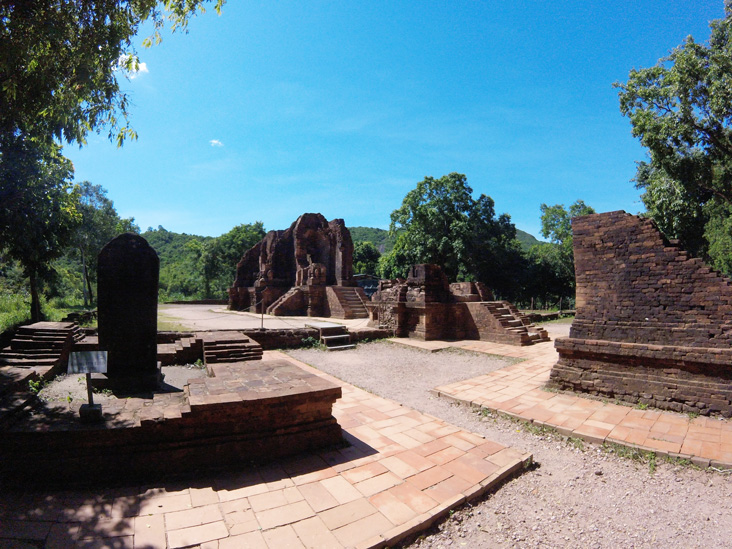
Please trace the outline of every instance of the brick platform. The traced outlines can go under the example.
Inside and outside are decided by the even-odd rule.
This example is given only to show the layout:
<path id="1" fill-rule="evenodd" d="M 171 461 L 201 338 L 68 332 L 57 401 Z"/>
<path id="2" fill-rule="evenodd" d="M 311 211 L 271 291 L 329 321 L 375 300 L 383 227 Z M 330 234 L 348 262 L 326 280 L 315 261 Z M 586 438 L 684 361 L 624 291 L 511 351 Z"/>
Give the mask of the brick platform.
<path id="1" fill-rule="evenodd" d="M 88 546 L 177 548 L 200 545 L 201 549 L 308 547 L 385 547 L 426 528 L 450 510 L 494 488 L 506 477 L 524 468 L 531 456 L 498 444 L 429 416 L 343 383 L 287 357 L 287 361 L 328 382 L 341 384 L 344 396 L 334 404 L 333 412 L 352 446 L 276 462 L 238 472 L 198 478 L 193 482 L 164 483 L 107 490 L 102 494 L 89 490 L 44 493 L 3 491 L 0 495 L 0 545 L 24 540 L 50 547 Z M 278 353 L 265 353 L 265 358 L 286 358 Z"/>
<path id="2" fill-rule="evenodd" d="M 151 398 L 122 398 L 104 406 L 104 423 L 86 426 L 78 421 L 79 404 L 41 404 L 33 412 L 3 427 L 0 455 L 3 465 L 0 476 L 5 482 L 54 484 L 62 486 L 83 481 L 120 479 L 125 481 L 154 479 L 166 475 L 251 463 L 342 444 L 342 430 L 331 413 L 333 402 L 342 395 L 339 386 L 282 360 L 222 364 L 210 366 L 215 377 L 191 380 L 184 393 L 155 393 Z"/>

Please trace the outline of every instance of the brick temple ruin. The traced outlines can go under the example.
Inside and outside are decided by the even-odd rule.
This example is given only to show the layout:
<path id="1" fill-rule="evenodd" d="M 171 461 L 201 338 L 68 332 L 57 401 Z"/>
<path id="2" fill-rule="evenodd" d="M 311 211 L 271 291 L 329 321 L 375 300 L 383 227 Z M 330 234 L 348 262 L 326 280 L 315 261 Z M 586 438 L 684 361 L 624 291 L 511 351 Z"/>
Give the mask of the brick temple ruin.
<path id="1" fill-rule="evenodd" d="M 424 340 L 454 340 L 475 339 L 515 345 L 526 345 L 549 340 L 547 332 L 534 326 L 526 316 L 521 314 L 515 306 L 507 301 L 495 301 L 491 292 L 481 282 L 461 282 L 449 284 L 440 266 L 429 264 L 412 265 L 407 279 L 380 280 L 378 289 L 367 306 L 370 318 L 369 326 L 390 329 L 399 337 L 412 337 Z"/>
<path id="2" fill-rule="evenodd" d="M 569 337 L 556 340 L 559 359 L 551 373 L 550 384 L 563 389 L 570 389 L 677 411 L 732 416 L 732 288 L 730 280 L 679 248 L 678 243 L 665 239 L 652 220 L 617 211 L 574 218 L 573 223 L 575 268 L 577 284 L 576 305 L 577 312 Z"/>
<path id="3" fill-rule="evenodd" d="M 300 216 L 287 230 L 271 231 L 258 243 L 246 252 L 237 266 L 236 278 L 229 292 L 229 309 L 271 314 L 277 316 L 311 316 L 345 318 L 365 318 L 369 316 L 364 305 L 368 298 L 354 280 L 352 263 L 353 247 L 351 236 L 342 219 L 335 219 L 329 222 L 319 213 L 307 213 Z"/>

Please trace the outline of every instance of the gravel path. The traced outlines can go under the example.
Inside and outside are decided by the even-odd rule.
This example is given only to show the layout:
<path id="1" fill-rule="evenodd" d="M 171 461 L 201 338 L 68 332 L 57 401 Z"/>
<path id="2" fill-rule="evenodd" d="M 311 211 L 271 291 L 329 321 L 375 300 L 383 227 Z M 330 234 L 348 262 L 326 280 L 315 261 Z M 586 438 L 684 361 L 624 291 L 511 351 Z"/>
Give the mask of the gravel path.
<path id="1" fill-rule="evenodd" d="M 292 356 L 345 381 L 381 396 L 389 398 L 505 445 L 531 452 L 537 465 L 519 477 L 509 481 L 496 492 L 466 506 L 416 540 L 408 547 L 431 548 L 463 547 L 518 548 L 726 548 L 732 546 L 732 476 L 724 473 L 704 471 L 659 460 L 655 465 L 617 456 L 592 445 L 575 441 L 494 415 L 484 415 L 432 396 L 428 389 L 492 371 L 509 364 L 505 359 L 453 350 L 431 353 L 405 348 L 390 343 L 379 342 L 359 345 L 356 350 L 337 353 L 309 350 L 288 351 Z"/>

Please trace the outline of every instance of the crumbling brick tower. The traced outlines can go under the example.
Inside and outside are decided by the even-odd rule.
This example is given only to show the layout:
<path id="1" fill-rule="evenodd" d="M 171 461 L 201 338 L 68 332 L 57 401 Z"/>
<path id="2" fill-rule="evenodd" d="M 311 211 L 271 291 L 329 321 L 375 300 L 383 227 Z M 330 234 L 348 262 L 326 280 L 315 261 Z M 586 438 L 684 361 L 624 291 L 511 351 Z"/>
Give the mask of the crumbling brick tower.
<path id="1" fill-rule="evenodd" d="M 660 408 L 705 414 L 716 413 L 732 417 L 732 288 L 730 280 L 679 248 L 677 243 L 666 240 L 651 220 L 617 211 L 580 217 L 573 220 L 575 268 L 577 281 L 576 314 L 569 337 L 556 340 L 559 359 L 551 373 L 550 383 L 558 387 L 652 405 Z"/>

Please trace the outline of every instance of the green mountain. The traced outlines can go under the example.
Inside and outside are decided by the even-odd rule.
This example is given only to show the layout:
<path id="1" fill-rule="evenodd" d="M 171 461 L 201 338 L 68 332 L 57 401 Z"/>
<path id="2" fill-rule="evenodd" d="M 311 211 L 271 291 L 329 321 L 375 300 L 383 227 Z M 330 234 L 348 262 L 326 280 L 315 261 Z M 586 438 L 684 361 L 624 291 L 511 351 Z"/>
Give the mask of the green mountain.
<path id="1" fill-rule="evenodd" d="M 540 241 L 530 234 L 519 229 L 516 229 L 516 239 L 520 242 L 523 249 L 527 250 L 533 246 L 540 243 Z"/>
<path id="2" fill-rule="evenodd" d="M 381 254 L 390 252 L 393 248 L 394 242 L 389 236 L 389 232 L 382 229 L 366 227 L 349 227 L 349 229 L 353 243 L 369 241 L 378 249 Z"/>

